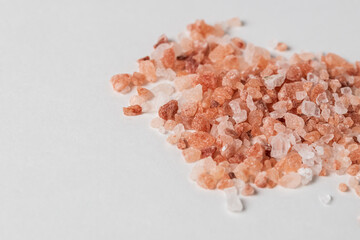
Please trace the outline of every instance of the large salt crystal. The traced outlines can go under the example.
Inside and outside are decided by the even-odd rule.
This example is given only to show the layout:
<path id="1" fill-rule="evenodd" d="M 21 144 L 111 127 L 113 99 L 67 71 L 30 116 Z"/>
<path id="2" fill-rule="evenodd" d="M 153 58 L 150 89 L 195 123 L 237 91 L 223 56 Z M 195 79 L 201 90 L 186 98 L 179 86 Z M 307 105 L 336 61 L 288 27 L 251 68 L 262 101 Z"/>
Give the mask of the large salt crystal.
<path id="1" fill-rule="evenodd" d="M 300 101 L 301 101 L 307 97 L 307 92 L 305 91 L 300 91 L 296 92 L 296 99 Z"/>
<path id="2" fill-rule="evenodd" d="M 306 185 L 312 181 L 313 176 L 313 172 L 311 168 L 299 168 L 297 172 L 301 175 L 302 179 L 302 184 L 305 185 Z"/>
<path id="3" fill-rule="evenodd" d="M 301 112 L 305 115 L 309 116 L 320 117 L 320 110 L 317 105 L 313 102 L 309 101 L 303 101 L 301 105 Z"/>
<path id="4" fill-rule="evenodd" d="M 271 90 L 277 88 L 275 87 L 279 87 L 284 83 L 285 79 L 285 74 L 274 74 L 276 75 L 272 75 L 264 77 L 263 80 L 266 87 L 266 88 Z"/>
<path id="5" fill-rule="evenodd" d="M 290 113 L 285 113 L 284 118 L 285 118 L 285 122 L 287 127 L 294 130 L 297 129 L 303 129 L 305 124 L 304 120 L 300 117 L 294 114 Z"/>
<path id="6" fill-rule="evenodd" d="M 279 179 L 279 185 L 286 188 L 291 188 L 293 189 L 299 187 L 302 181 L 302 178 L 300 174 L 293 172 L 291 172 L 283 176 Z"/>
<path id="7" fill-rule="evenodd" d="M 347 109 L 341 101 L 336 101 L 334 107 L 334 111 L 338 114 L 346 114 L 348 110 Z"/>
<path id="8" fill-rule="evenodd" d="M 250 110 L 251 111 L 255 111 L 256 109 L 256 107 L 251 96 L 249 95 L 247 95 L 246 102 L 247 106 Z"/>
<path id="9" fill-rule="evenodd" d="M 293 149 L 298 152 L 300 156 L 301 156 L 303 160 L 311 159 L 311 158 L 315 157 L 315 154 L 313 148 L 307 144 L 303 143 L 305 144 L 297 144 L 293 146 Z"/>
<path id="10" fill-rule="evenodd" d="M 283 133 L 280 133 L 272 137 L 270 143 L 272 147 L 271 152 L 271 157 L 278 158 L 280 158 L 285 157 L 291 146 L 289 139 L 287 135 Z"/>
<path id="11" fill-rule="evenodd" d="M 243 211 L 243 206 L 242 202 L 237 193 L 237 191 L 236 187 L 233 187 L 229 188 L 223 189 L 226 196 L 227 207 L 229 211 L 234 212 L 239 212 Z"/>

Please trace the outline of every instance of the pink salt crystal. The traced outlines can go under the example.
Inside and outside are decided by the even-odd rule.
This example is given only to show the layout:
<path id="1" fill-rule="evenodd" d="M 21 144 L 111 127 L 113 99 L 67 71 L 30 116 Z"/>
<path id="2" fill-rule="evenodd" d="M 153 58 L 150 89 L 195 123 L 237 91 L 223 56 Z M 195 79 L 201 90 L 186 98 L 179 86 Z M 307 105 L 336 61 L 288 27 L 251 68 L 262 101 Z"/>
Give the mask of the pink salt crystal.
<path id="1" fill-rule="evenodd" d="M 278 133 L 284 133 L 286 130 L 286 128 L 283 124 L 279 123 L 275 123 L 274 126 L 274 130 Z"/>
<path id="2" fill-rule="evenodd" d="M 275 49 L 279 51 L 284 51 L 288 50 L 288 46 L 284 43 L 283 42 L 279 42 L 276 47 Z"/>
<path id="3" fill-rule="evenodd" d="M 241 27 L 243 24 L 241 20 L 239 18 L 235 17 L 233 18 L 232 18 L 226 21 L 226 25 L 229 27 Z"/>
<path id="4" fill-rule="evenodd" d="M 251 96 L 249 94 L 246 99 L 246 102 L 247 106 L 250 110 L 251 111 L 255 111 L 256 109 L 256 107 Z"/>
<path id="5" fill-rule="evenodd" d="M 130 79 L 130 75 L 128 74 L 117 74 L 113 76 L 112 77 L 110 81 L 115 91 L 120 92 L 121 92 L 126 88 L 128 87 L 131 81 Z"/>
<path id="6" fill-rule="evenodd" d="M 150 123 L 151 127 L 155 128 L 159 128 L 163 126 L 164 126 L 164 121 L 165 123 L 164 119 L 157 117 L 156 117 L 150 121 L 152 122 Z"/>
<path id="7" fill-rule="evenodd" d="M 285 79 L 285 75 L 283 74 L 274 74 L 276 75 L 271 75 L 263 78 L 264 83 L 267 89 L 271 89 L 269 90 L 275 89 L 275 87 L 279 87 L 284 83 Z"/>
<path id="8" fill-rule="evenodd" d="M 228 44 L 226 45 L 219 45 L 212 50 L 209 54 L 209 56 L 208 56 L 211 61 L 215 63 L 216 62 L 222 61 L 225 57 L 233 53 L 234 51 L 234 49 Z"/>
<path id="9" fill-rule="evenodd" d="M 330 109 L 329 109 L 325 108 L 327 109 L 322 110 L 321 115 L 325 120 L 325 121 L 329 121 L 328 120 L 330 117 L 330 113 L 331 113 Z"/>
<path id="10" fill-rule="evenodd" d="M 168 131 L 172 131 L 177 124 L 176 121 L 169 119 L 171 120 L 167 120 L 164 125 L 164 128 Z"/>
<path id="11" fill-rule="evenodd" d="M 341 94 L 347 95 L 351 95 L 352 93 L 352 91 L 350 87 L 344 87 L 340 89 Z"/>
<path id="12" fill-rule="evenodd" d="M 197 149 L 191 147 L 189 148 L 188 148 L 182 151 L 182 153 L 186 161 L 186 162 L 191 163 L 196 161 L 200 159 L 201 153 L 201 151 Z"/>
<path id="13" fill-rule="evenodd" d="M 145 101 L 145 99 L 137 95 L 135 95 L 131 97 L 130 100 L 130 105 L 142 105 Z"/>
<path id="14" fill-rule="evenodd" d="M 285 188 L 296 188 L 300 186 L 302 179 L 300 174 L 292 172 L 290 172 L 279 179 L 279 185 Z"/>
<path id="15" fill-rule="evenodd" d="M 296 99 L 300 101 L 304 99 L 305 99 L 306 95 L 307 97 L 307 92 L 305 91 L 300 91 L 296 92 Z"/>
<path id="16" fill-rule="evenodd" d="M 233 119 L 234 119 L 236 123 L 240 123 L 246 121 L 247 117 L 247 111 L 240 108 L 240 99 L 236 99 L 229 102 L 229 105 L 233 112 Z"/>
<path id="17" fill-rule="evenodd" d="M 301 105 L 301 111 L 304 115 L 309 116 L 320 117 L 320 110 L 317 105 L 313 102 L 309 101 L 303 101 Z"/>
<path id="18" fill-rule="evenodd" d="M 300 117 L 294 114 L 290 113 L 285 113 L 284 118 L 285 118 L 285 122 L 287 127 L 295 130 L 296 129 L 300 129 L 304 128 L 305 123 L 303 119 Z"/>
<path id="19" fill-rule="evenodd" d="M 271 138 L 270 143 L 272 147 L 271 152 L 271 157 L 278 158 L 280 158 L 285 157 L 290 148 L 291 147 L 289 139 L 287 135 L 283 133 L 279 133 Z"/>
<path id="20" fill-rule="evenodd" d="M 346 114 L 348 111 L 348 109 L 347 109 L 342 101 L 336 101 L 334 107 L 334 111 L 338 114 Z"/>
<path id="21" fill-rule="evenodd" d="M 174 81 L 176 91 L 182 91 L 191 87 L 192 87 L 192 84 L 197 75 L 195 74 L 189 74 L 184 76 L 176 77 Z"/>
<path id="22" fill-rule="evenodd" d="M 156 75 L 158 79 L 161 79 L 173 81 L 176 77 L 176 72 L 170 68 L 164 69 L 166 68 L 157 68 L 156 71 Z"/>
<path id="23" fill-rule="evenodd" d="M 199 84 L 193 88 L 186 90 L 185 89 L 182 93 L 182 96 L 179 101 L 180 106 L 182 106 L 186 103 L 195 103 L 201 100 L 202 100 L 203 94 L 202 90 L 202 86 Z"/>
<path id="24" fill-rule="evenodd" d="M 153 88 L 152 89 L 151 91 L 156 95 L 160 94 L 164 94 L 164 95 L 168 96 L 172 95 L 175 91 L 174 87 L 169 84 L 165 83 L 163 83 L 158 85 Z"/>
<path id="25" fill-rule="evenodd" d="M 156 82 L 157 80 L 156 74 L 156 70 L 154 64 L 149 60 L 144 60 L 146 61 L 141 61 L 139 64 L 139 72 L 145 75 L 147 80 L 150 82 Z"/>
<path id="26" fill-rule="evenodd" d="M 322 92 L 324 93 L 319 94 L 316 99 L 316 103 L 319 105 L 323 103 L 327 103 L 328 101 L 327 95 L 326 92 Z"/>
<path id="27" fill-rule="evenodd" d="M 261 57 L 264 59 L 270 59 L 270 52 L 264 48 L 258 47 L 250 43 L 249 42 L 246 46 L 244 53 L 244 56 L 245 60 L 248 64 L 253 65 L 257 63 L 260 59 Z"/>

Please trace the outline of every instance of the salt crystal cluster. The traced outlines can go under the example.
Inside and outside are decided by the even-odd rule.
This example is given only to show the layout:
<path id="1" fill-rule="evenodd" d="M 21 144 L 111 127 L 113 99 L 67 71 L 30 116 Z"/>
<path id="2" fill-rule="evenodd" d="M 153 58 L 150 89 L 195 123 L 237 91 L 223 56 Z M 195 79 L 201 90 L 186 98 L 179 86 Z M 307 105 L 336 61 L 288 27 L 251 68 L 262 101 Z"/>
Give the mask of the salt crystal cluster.
<path id="1" fill-rule="evenodd" d="M 294 54 L 289 60 L 280 55 L 274 56 L 267 50 L 227 34 L 228 28 L 241 26 L 240 19 L 232 19 L 221 24 L 210 25 L 201 19 L 187 26 L 187 31 L 179 35 L 179 41 L 173 41 L 162 35 L 154 46 L 153 53 L 138 60 L 139 70 L 131 74 L 117 74 L 110 79 L 115 92 L 128 93 L 133 87 L 137 87 L 137 94 L 130 99 L 130 106 L 123 109 L 125 115 L 132 116 L 155 111 L 159 116 L 151 121 L 151 126 L 168 135 L 167 141 L 180 149 L 186 162 L 194 164 L 190 177 L 203 189 L 223 189 L 227 192 L 229 210 L 242 211 L 242 205 L 237 193 L 247 196 L 254 194 L 255 188 L 273 188 L 278 185 L 285 188 L 296 188 L 309 184 L 315 176 L 326 176 L 330 174 L 350 175 L 349 188 L 360 197 L 359 171 L 360 167 L 360 62 L 352 63 L 331 52 L 321 56 L 310 53 Z M 328 204 L 332 198 L 327 195 L 319 198 L 324 204 Z M 281 42 L 276 49 L 281 52 L 287 49 L 287 45 Z M 339 191 L 347 192 L 347 185 L 339 185 Z M 147 85 L 153 85 L 150 89 Z"/>

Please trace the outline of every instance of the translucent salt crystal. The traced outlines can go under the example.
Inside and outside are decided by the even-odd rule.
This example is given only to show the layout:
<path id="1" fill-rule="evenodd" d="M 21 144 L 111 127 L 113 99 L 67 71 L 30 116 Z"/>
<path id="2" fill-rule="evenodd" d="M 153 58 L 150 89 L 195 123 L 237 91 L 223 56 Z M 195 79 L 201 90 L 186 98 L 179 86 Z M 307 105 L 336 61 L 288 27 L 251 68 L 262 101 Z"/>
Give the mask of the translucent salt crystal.
<path id="1" fill-rule="evenodd" d="M 285 122 L 287 127 L 294 130 L 297 129 L 303 129 L 305 124 L 304 120 L 300 117 L 294 114 L 290 113 L 285 113 L 284 118 L 285 118 Z"/>
<path id="2" fill-rule="evenodd" d="M 229 102 L 229 105 L 232 110 L 234 114 L 233 115 L 233 119 L 234 119 L 236 123 L 240 123 L 245 121 L 247 118 L 247 114 L 246 110 L 242 110 L 240 107 L 240 99 L 236 99 Z"/>
<path id="3" fill-rule="evenodd" d="M 302 181 L 302 178 L 300 174 L 294 172 L 290 172 L 279 179 L 279 185 L 286 188 L 295 188 L 299 187 Z"/>
<path id="4" fill-rule="evenodd" d="M 270 59 L 270 52 L 264 48 L 258 47 L 250 43 L 249 42 L 246 46 L 244 53 L 244 58 L 247 63 L 251 65 L 256 64 L 258 60 L 262 57 L 265 59 Z"/>
<path id="5" fill-rule="evenodd" d="M 316 146 L 315 148 L 317 155 L 321 156 L 324 155 L 324 148 L 321 146 Z"/>
<path id="6" fill-rule="evenodd" d="M 305 99 L 306 95 L 307 97 L 307 92 L 305 91 L 297 91 L 296 94 L 296 99 L 300 101 L 304 99 Z"/>
<path id="7" fill-rule="evenodd" d="M 163 65 L 161 59 L 163 57 L 164 53 L 165 50 L 171 48 L 172 46 L 171 44 L 167 43 L 163 43 L 159 45 L 158 45 L 152 53 L 150 54 L 151 58 L 155 60 L 157 66 L 158 66 L 162 67 Z"/>
<path id="8" fill-rule="evenodd" d="M 160 94 L 155 95 L 155 97 L 152 101 L 153 105 L 156 109 L 158 109 L 162 106 L 167 103 L 171 100 L 170 96 L 167 96 L 169 95 L 162 93 L 158 93 Z"/>
<path id="9" fill-rule="evenodd" d="M 349 182 L 348 183 L 351 188 L 355 188 L 360 184 L 356 177 L 352 176 L 349 178 Z"/>
<path id="10" fill-rule="evenodd" d="M 156 75 L 158 78 L 159 79 L 169 80 L 171 81 L 175 79 L 176 75 L 176 73 L 170 68 L 157 68 L 156 71 Z"/>
<path id="11" fill-rule="evenodd" d="M 148 102 L 145 102 L 139 106 L 143 107 L 142 108 L 142 112 L 145 113 L 149 113 L 154 112 L 154 107 L 152 103 Z"/>
<path id="12" fill-rule="evenodd" d="M 282 118 L 286 112 L 287 111 L 280 111 L 282 112 L 276 111 L 272 111 L 274 112 L 270 112 L 270 117 L 274 119 Z"/>
<path id="13" fill-rule="evenodd" d="M 280 133 L 272 137 L 270 143 L 272 147 L 271 152 L 271 157 L 278 158 L 280 158 L 285 157 L 290 148 L 291 147 L 290 142 L 287 135 L 283 133 Z"/>
<path id="14" fill-rule="evenodd" d="M 334 138 L 334 134 L 327 134 L 322 137 L 320 139 L 321 142 L 328 143 Z"/>
<path id="15" fill-rule="evenodd" d="M 298 152 L 301 157 L 306 160 L 306 159 L 310 159 L 314 157 L 315 155 L 313 148 L 307 144 L 303 143 L 305 144 L 297 144 L 293 146 L 293 149 Z"/>
<path id="16" fill-rule="evenodd" d="M 223 189 L 226 196 L 227 207 L 229 211 L 234 212 L 239 212 L 243 211 L 243 206 L 242 202 L 237 193 L 237 191 L 236 187 L 233 187 L 229 188 Z"/>
<path id="17" fill-rule="evenodd" d="M 227 129 L 234 130 L 234 128 L 233 124 L 229 121 L 223 121 L 219 123 L 218 128 L 218 133 L 220 136 L 225 135 L 227 135 Z"/>
<path id="18" fill-rule="evenodd" d="M 309 116 L 320 117 L 320 110 L 317 105 L 313 102 L 309 101 L 303 101 L 301 105 L 301 112 L 305 115 Z"/>
<path id="19" fill-rule="evenodd" d="M 273 108 L 274 110 L 280 112 L 284 112 L 284 114 L 292 103 L 290 102 L 292 101 L 279 101 L 273 104 Z"/>
<path id="20" fill-rule="evenodd" d="M 356 106 L 360 105 L 360 97 L 358 96 L 351 95 L 349 96 L 350 104 Z"/>
<path id="21" fill-rule="evenodd" d="M 186 149 L 182 151 L 182 153 L 186 161 L 186 162 L 191 163 L 196 161 L 200 159 L 201 153 L 201 151 L 197 149 L 191 147 Z"/>
<path id="22" fill-rule="evenodd" d="M 185 128 L 183 124 L 180 123 L 178 124 L 174 127 L 173 132 L 176 134 L 180 134 L 184 132 L 185 130 Z"/>
<path id="23" fill-rule="evenodd" d="M 256 109 L 256 107 L 251 96 L 249 95 L 247 95 L 246 102 L 247 106 L 250 110 L 251 111 L 255 111 Z"/>
<path id="24" fill-rule="evenodd" d="M 334 111 L 338 114 L 346 114 L 348 110 L 347 109 L 341 101 L 336 101 L 334 107 Z"/>
<path id="25" fill-rule="evenodd" d="M 182 91 L 191 87 L 192 87 L 193 80 L 195 79 L 197 75 L 195 74 L 191 74 L 187 75 L 178 77 L 175 78 L 174 83 L 175 87 L 177 91 Z"/>
<path id="26" fill-rule="evenodd" d="M 331 113 L 330 109 L 326 108 L 322 110 L 321 115 L 326 121 L 328 121 L 330 117 L 330 113 Z"/>
<path id="27" fill-rule="evenodd" d="M 229 120 L 229 116 L 225 115 L 227 116 L 223 116 L 216 118 L 216 121 L 220 122 L 227 121 Z"/>
<path id="28" fill-rule="evenodd" d="M 323 195 L 319 195 L 319 201 L 325 206 L 329 205 L 330 204 L 332 200 L 332 196 L 328 194 L 321 194 Z"/>
<path id="29" fill-rule="evenodd" d="M 324 93 L 319 94 L 316 99 L 316 103 L 319 105 L 323 103 L 327 103 L 328 102 L 328 98 L 327 97 L 326 92 L 322 92 Z"/>
<path id="30" fill-rule="evenodd" d="M 319 79 L 319 77 L 313 73 L 311 72 L 310 71 L 307 75 L 307 79 L 306 77 L 307 80 L 312 82 L 314 83 L 318 83 Z"/>
<path id="31" fill-rule="evenodd" d="M 161 118 L 157 117 L 153 119 L 152 118 L 150 125 L 151 127 L 155 128 L 159 128 L 163 126 L 164 126 L 165 120 Z"/>
<path id="32" fill-rule="evenodd" d="M 269 90 L 275 89 L 275 87 L 279 87 L 280 86 L 284 83 L 285 79 L 285 74 L 274 74 L 276 75 L 271 75 L 263 78 L 264 82 L 265 85 L 267 89 L 271 89 Z"/>
<path id="33" fill-rule="evenodd" d="M 274 126 L 274 130 L 278 133 L 284 133 L 286 130 L 286 128 L 283 124 L 279 123 L 275 123 Z"/>
<path id="34" fill-rule="evenodd" d="M 219 136 L 218 135 L 218 125 L 214 124 L 215 125 L 212 125 L 210 132 L 211 135 L 215 137 Z"/>
<path id="35" fill-rule="evenodd" d="M 344 88 L 340 88 L 340 92 L 345 95 L 351 95 L 352 93 L 352 89 L 349 87 L 342 87 Z"/>
<path id="36" fill-rule="evenodd" d="M 167 132 L 165 128 L 163 127 L 165 126 L 160 126 L 158 129 L 161 134 L 166 134 Z"/>
<path id="37" fill-rule="evenodd" d="M 313 170 L 312 172 L 311 168 L 299 168 L 297 172 L 301 175 L 302 179 L 301 181 L 303 185 L 306 185 L 312 181 L 313 175 Z"/>
<path id="38" fill-rule="evenodd" d="M 180 97 L 179 102 L 180 106 L 185 104 L 188 103 L 195 103 L 201 100 L 202 100 L 203 94 L 202 90 L 202 86 L 199 84 L 193 88 L 186 90 L 185 89 L 182 93 L 181 99 Z"/>
<path id="39" fill-rule="evenodd" d="M 145 101 L 145 99 L 137 95 L 135 95 L 131 97 L 130 100 L 130 105 L 140 105 L 144 103 Z"/>
<path id="40" fill-rule="evenodd" d="M 131 87 L 130 86 L 126 86 L 120 93 L 125 94 L 129 93 L 131 91 Z"/>
<path id="41" fill-rule="evenodd" d="M 265 94 L 262 98 L 262 100 L 266 103 L 271 103 L 272 101 L 271 97 L 267 94 Z"/>
<path id="42" fill-rule="evenodd" d="M 150 90 L 155 94 L 153 95 L 163 94 L 168 96 L 172 95 L 175 91 L 174 87 L 169 84 L 165 83 L 161 83 L 163 84 L 160 84 L 156 86 Z"/>
<path id="43" fill-rule="evenodd" d="M 327 81 L 321 80 L 320 79 L 319 84 L 322 85 L 323 89 L 326 91 L 327 90 L 329 85 Z"/>

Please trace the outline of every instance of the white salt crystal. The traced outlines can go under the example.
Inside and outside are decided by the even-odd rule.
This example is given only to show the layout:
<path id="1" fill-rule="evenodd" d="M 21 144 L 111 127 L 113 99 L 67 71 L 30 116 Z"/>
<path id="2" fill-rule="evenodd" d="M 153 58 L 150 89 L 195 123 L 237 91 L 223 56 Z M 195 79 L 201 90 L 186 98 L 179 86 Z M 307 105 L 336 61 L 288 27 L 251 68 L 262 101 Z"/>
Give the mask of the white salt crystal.
<path id="1" fill-rule="evenodd" d="M 171 81 L 175 79 L 176 75 L 176 73 L 170 68 L 164 69 L 166 68 L 157 68 L 156 71 L 156 75 L 158 78 L 159 79 L 169 80 Z"/>
<path id="2" fill-rule="evenodd" d="M 322 92 L 324 93 L 319 94 L 316 99 L 316 103 L 319 105 L 322 103 L 326 103 L 328 102 L 328 98 L 327 97 L 326 92 Z"/>
<path id="3" fill-rule="evenodd" d="M 256 107 L 251 96 L 252 95 L 247 95 L 246 102 L 247 106 L 250 110 L 251 111 L 255 111 L 256 109 Z"/>
<path id="4" fill-rule="evenodd" d="M 236 99 L 229 102 L 229 105 L 232 110 L 234 114 L 233 115 L 233 119 L 234 119 L 236 123 L 240 123 L 245 121 L 247 118 L 247 114 L 246 110 L 242 110 L 240 107 L 240 99 Z"/>
<path id="5" fill-rule="evenodd" d="M 347 109 L 341 101 L 337 101 L 335 102 L 334 111 L 338 114 L 346 114 L 348 110 Z"/>
<path id="6" fill-rule="evenodd" d="M 154 104 L 155 109 L 159 109 L 162 106 L 171 100 L 170 96 L 168 96 L 168 95 L 161 92 L 159 94 L 155 95 L 154 99 L 152 100 L 153 106 Z"/>
<path id="7" fill-rule="evenodd" d="M 223 189 L 226 196 L 227 207 L 229 211 L 234 212 L 239 212 L 243 211 L 243 206 L 242 202 L 237 193 L 237 191 L 236 187 L 233 187 L 229 188 Z"/>
<path id="8" fill-rule="evenodd" d="M 285 157 L 291 146 L 289 139 L 287 135 L 283 133 L 278 133 L 278 134 L 272 137 L 270 143 L 272 147 L 271 152 L 271 157 L 278 158 L 280 158 Z"/>
<path id="9" fill-rule="evenodd" d="M 300 101 L 304 99 L 305 99 L 306 95 L 307 97 L 307 92 L 305 91 L 300 91 L 296 92 L 296 99 Z"/>
<path id="10" fill-rule="evenodd" d="M 301 112 L 305 115 L 309 116 L 320 117 L 320 110 L 317 105 L 313 102 L 309 101 L 303 101 L 301 105 Z"/>
<path id="11" fill-rule="evenodd" d="M 331 109 L 326 108 L 322 110 L 321 114 L 323 118 L 327 121 L 329 120 L 331 111 L 329 110 Z"/>
<path id="12" fill-rule="evenodd" d="M 182 91 L 186 89 L 189 89 L 192 85 L 193 80 L 196 78 L 196 74 L 191 74 L 187 75 L 178 77 L 175 78 L 174 83 L 175 87 L 177 91 Z"/>
<path id="13" fill-rule="evenodd" d="M 155 117 L 155 118 L 151 120 L 150 126 L 154 128 L 159 128 L 163 126 L 164 126 L 165 120 L 161 118 L 157 117 Z"/>
<path id="14" fill-rule="evenodd" d="M 299 154 L 304 160 L 313 158 L 315 155 L 315 154 L 312 147 L 307 144 L 297 144 L 293 146 L 293 149 L 299 153 Z"/>
<path id="15" fill-rule="evenodd" d="M 351 95 L 352 93 L 352 89 L 349 87 L 344 87 L 340 89 L 340 92 L 345 95 Z"/>
<path id="16" fill-rule="evenodd" d="M 163 94 L 168 96 L 172 95 L 175 91 L 174 87 L 169 84 L 165 83 L 161 83 L 163 84 L 160 84 L 151 89 L 151 91 L 155 94 L 153 95 Z"/>
<path id="17" fill-rule="evenodd" d="M 285 79 L 285 74 L 274 74 L 276 75 L 267 76 L 263 78 L 266 88 L 271 90 L 282 85 L 284 83 Z"/>
<path id="18" fill-rule="evenodd" d="M 332 200 L 332 196 L 328 194 L 323 194 L 325 195 L 319 195 L 319 201 L 325 206 L 329 205 L 330 204 Z"/>
<path id="19" fill-rule="evenodd" d="M 154 108 L 152 103 L 148 102 L 143 102 L 145 103 L 141 104 L 142 110 L 143 113 L 147 113 L 154 112 Z"/>
<path id="20" fill-rule="evenodd" d="M 305 185 L 306 185 L 312 181 L 313 175 L 313 170 L 312 172 L 311 168 L 299 168 L 297 172 L 302 176 L 302 184 Z"/>
<path id="21" fill-rule="evenodd" d="M 130 99 L 129 103 L 131 104 L 129 105 L 142 105 L 145 101 L 145 99 L 137 95 L 133 95 Z"/>

